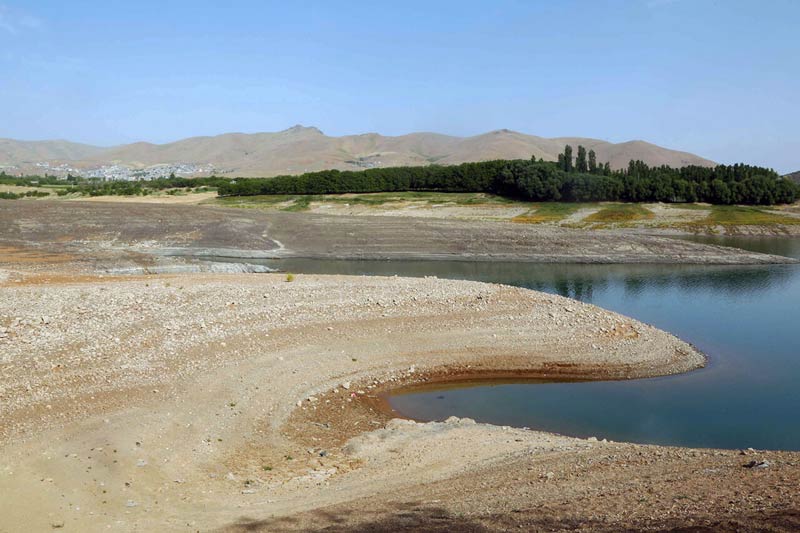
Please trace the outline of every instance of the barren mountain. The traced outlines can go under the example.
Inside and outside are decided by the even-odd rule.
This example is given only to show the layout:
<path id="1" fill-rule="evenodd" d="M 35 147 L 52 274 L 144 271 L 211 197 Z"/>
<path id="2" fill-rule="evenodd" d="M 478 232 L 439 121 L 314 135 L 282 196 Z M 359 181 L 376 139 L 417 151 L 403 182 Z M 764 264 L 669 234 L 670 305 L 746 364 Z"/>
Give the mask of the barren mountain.
<path id="1" fill-rule="evenodd" d="M 499 130 L 472 137 L 458 137 L 424 132 L 392 137 L 371 133 L 338 137 L 327 136 L 314 127 L 295 126 L 281 132 L 248 134 L 231 133 L 210 137 L 195 137 L 160 145 L 143 142 L 104 148 L 57 141 L 27 142 L 6 140 L 0 141 L 0 165 L 30 166 L 38 162 L 67 163 L 78 169 L 114 164 L 136 167 L 180 163 L 213 165 L 217 175 L 270 176 L 334 168 L 345 170 L 384 166 L 440 164 L 454 164 L 495 159 L 540 158 L 555 160 L 566 144 L 585 146 L 596 151 L 599 162 L 609 161 L 613 168 L 625 167 L 630 159 L 640 159 L 652 165 L 714 165 L 712 161 L 689 153 L 670 150 L 640 140 L 616 144 L 596 139 L 578 138 L 544 138 L 507 130 Z"/>
<path id="2" fill-rule="evenodd" d="M 48 161 L 72 161 L 90 158 L 104 151 L 104 149 L 99 147 L 60 140 L 44 141 L 21 141 L 10 139 L 0 139 L 0 166 L 7 165 L 15 165 Z"/>
<path id="3" fill-rule="evenodd" d="M 786 178 L 796 183 L 800 184 L 800 170 L 792 173 L 790 173 L 784 176 Z"/>

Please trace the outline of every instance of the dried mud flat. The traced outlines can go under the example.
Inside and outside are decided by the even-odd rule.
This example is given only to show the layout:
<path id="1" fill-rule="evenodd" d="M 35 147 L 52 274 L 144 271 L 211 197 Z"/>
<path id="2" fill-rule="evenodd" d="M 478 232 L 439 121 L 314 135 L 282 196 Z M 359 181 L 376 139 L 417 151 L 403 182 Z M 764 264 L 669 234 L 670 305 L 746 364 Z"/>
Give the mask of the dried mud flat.
<path id="1" fill-rule="evenodd" d="M 107 277 L 31 274 L 21 265 L 0 277 L 0 494 L 0 531 L 488 531 L 755 530 L 792 531 L 800 524 L 797 496 L 800 453 L 684 449 L 601 442 L 476 423 L 465 419 L 423 424 L 393 419 L 377 401 L 381 390 L 434 376 L 491 373 L 602 378 L 639 377 L 689 371 L 705 361 L 691 346 L 660 330 L 590 305 L 523 289 L 465 281 L 372 277 L 300 276 L 289 284 L 282 275 L 194 275 Z M 763 467 L 744 468 L 751 460 Z"/>
<path id="2" fill-rule="evenodd" d="M 32 250 L 71 257 L 71 267 L 90 271 L 174 266 L 185 261 L 175 257 L 221 256 L 243 258 L 413 259 L 488 261 L 500 260 L 557 263 L 617 263 L 762 264 L 798 262 L 794 259 L 626 231 L 588 231 L 510 223 L 392 217 L 335 216 L 196 206 L 120 203 L 31 201 L 0 201 L 0 246 L 27 251 Z M 11 263 L 0 256 L 0 268 Z"/>

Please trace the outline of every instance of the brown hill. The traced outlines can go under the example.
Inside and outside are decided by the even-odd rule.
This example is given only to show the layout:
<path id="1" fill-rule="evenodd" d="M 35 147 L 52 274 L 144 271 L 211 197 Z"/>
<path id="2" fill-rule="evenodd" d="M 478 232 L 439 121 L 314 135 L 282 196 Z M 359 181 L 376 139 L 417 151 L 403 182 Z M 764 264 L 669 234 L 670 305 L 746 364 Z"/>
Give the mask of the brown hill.
<path id="1" fill-rule="evenodd" d="M 800 184 L 800 171 L 796 171 L 788 174 L 784 176 L 784 177 L 796 183 Z"/>
<path id="2" fill-rule="evenodd" d="M 596 139 L 574 138 L 544 138 L 507 130 L 499 130 L 471 137 L 458 137 L 424 132 L 391 137 L 372 133 L 337 137 L 327 136 L 316 128 L 296 126 L 280 132 L 247 134 L 231 133 L 210 137 L 195 137 L 160 145 L 143 142 L 106 148 L 51 141 L 37 142 L 4 141 L 6 145 L 0 144 L 0 165 L 37 161 L 68 161 L 80 168 L 111 164 L 120 164 L 141 167 L 171 163 L 212 164 L 219 175 L 269 176 L 335 168 L 344 170 L 384 166 L 440 164 L 457 164 L 462 162 L 536 157 L 554 161 L 566 144 L 583 145 L 596 151 L 599 162 L 609 161 L 613 168 L 625 167 L 630 159 L 640 159 L 652 165 L 668 164 L 672 166 L 697 165 L 713 165 L 713 161 L 688 153 L 671 150 L 641 141 L 634 141 L 616 144 Z"/>
<path id="3" fill-rule="evenodd" d="M 0 139 L 0 165 L 10 165 L 31 164 L 39 162 L 62 160 L 67 161 L 81 160 L 95 156 L 105 149 L 99 147 L 60 140 L 44 141 L 21 141 L 9 139 Z"/>

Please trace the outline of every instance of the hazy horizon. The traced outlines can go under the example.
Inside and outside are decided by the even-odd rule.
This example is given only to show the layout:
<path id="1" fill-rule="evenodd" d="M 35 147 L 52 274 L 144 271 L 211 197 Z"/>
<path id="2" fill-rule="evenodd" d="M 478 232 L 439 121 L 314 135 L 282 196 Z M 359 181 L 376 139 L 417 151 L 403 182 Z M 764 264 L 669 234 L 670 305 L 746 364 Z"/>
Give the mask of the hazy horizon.
<path id="1" fill-rule="evenodd" d="M 754 1 L 639 0 L 603 3 L 571 1 L 552 5 L 521 2 L 406 2 L 400 7 L 353 1 L 339 6 L 321 2 L 243 2 L 219 7 L 185 2 L 112 5 L 101 2 L 62 3 L 49 0 L 34 2 L 0 0 L 0 66 L 3 70 L 0 137 L 28 140 L 59 139 L 104 146 L 143 141 L 161 144 L 189 137 L 283 130 L 295 124 L 317 127 L 331 137 L 372 132 L 393 136 L 422 131 L 465 137 L 505 128 L 542 137 L 587 137 L 619 142 L 639 139 L 727 164 L 740 161 L 772 167 L 783 173 L 800 169 L 800 104 L 797 62 L 800 42 L 794 34 L 800 3 L 776 0 L 768 6 Z"/>

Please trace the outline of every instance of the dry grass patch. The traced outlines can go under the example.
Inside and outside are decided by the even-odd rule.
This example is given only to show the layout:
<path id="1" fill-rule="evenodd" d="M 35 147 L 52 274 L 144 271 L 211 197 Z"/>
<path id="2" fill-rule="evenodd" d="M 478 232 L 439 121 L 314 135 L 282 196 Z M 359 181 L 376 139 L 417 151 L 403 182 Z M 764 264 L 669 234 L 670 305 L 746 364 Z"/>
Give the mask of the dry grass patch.
<path id="1" fill-rule="evenodd" d="M 757 207 L 743 206 L 727 206 L 717 205 L 712 207 L 710 215 L 699 223 L 707 225 L 737 226 L 756 225 L 764 226 L 787 225 L 800 225 L 800 219 L 798 218 L 769 212 Z"/>
<path id="2" fill-rule="evenodd" d="M 649 220 L 655 217 L 654 213 L 640 204 L 635 204 L 614 204 L 605 206 L 599 211 L 590 215 L 583 219 L 583 222 L 595 224 L 613 224 L 626 223 L 644 220 Z"/>

